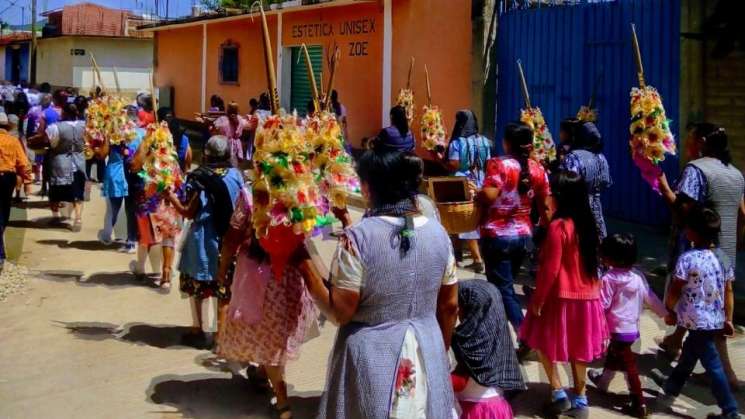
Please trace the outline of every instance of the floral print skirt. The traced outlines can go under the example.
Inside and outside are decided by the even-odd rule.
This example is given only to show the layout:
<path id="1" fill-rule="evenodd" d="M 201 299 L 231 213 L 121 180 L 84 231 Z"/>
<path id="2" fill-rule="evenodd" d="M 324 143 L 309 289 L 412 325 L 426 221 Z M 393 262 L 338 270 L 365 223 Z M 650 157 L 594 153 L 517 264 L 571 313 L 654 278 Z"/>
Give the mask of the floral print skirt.
<path id="1" fill-rule="evenodd" d="M 280 282 L 273 277 L 267 282 L 261 319 L 256 323 L 248 324 L 226 316 L 225 326 L 219 333 L 217 343 L 217 354 L 231 361 L 242 363 L 255 363 L 263 365 L 278 366 L 286 365 L 287 361 L 298 359 L 300 352 L 300 346 L 310 337 L 310 333 L 317 329 L 318 310 L 315 306 L 299 272 L 288 265 Z M 234 281 L 243 281 L 243 275 L 250 275 L 250 272 L 237 272 Z"/>

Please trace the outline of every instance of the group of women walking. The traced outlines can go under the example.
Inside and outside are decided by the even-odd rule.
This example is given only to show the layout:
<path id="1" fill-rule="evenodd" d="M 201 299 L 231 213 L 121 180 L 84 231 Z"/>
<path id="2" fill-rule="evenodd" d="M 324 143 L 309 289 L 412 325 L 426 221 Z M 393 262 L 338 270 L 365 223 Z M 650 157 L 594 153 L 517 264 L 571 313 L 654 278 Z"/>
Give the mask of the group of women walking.
<path id="1" fill-rule="evenodd" d="M 351 225 L 346 210 L 333 210 L 345 226 L 326 278 L 309 241 L 297 247 L 280 277 L 274 275 L 269 255 L 262 247 L 252 226 L 253 195 L 236 162 L 252 154 L 240 140 L 253 128 L 232 103 L 214 125 L 213 136 L 206 142 L 200 167 L 190 171 L 190 150 L 172 116 L 165 110 L 158 118 L 168 122 L 178 150 L 180 171 L 188 172 L 183 190 L 166 191 L 155 206 L 143 200 L 143 184 L 136 176 L 148 151 L 141 141 L 145 130 L 138 128 L 136 140 L 124 148 L 107 143 L 93 152 L 109 160 L 103 185 L 111 209 L 103 235 L 109 234 L 123 202 L 133 221 L 128 226 L 128 240 L 138 243 L 138 260 L 132 270 L 141 275 L 149 249 L 158 243 L 164 250 L 158 286 L 168 290 L 177 240 L 182 228 L 179 290 L 189 299 L 194 322 L 186 343 L 207 345 L 209 328 L 204 302 L 212 296 L 218 300 L 215 352 L 226 360 L 234 374 L 245 372 L 253 386 L 274 392 L 276 414 L 283 419 L 293 417 L 284 376 L 287 362 L 298 358 L 302 344 L 317 334 L 320 313 L 340 326 L 329 359 L 328 375 L 318 414 L 322 418 L 506 418 L 514 416 L 506 396 L 527 388 L 518 364 L 531 349 L 537 352 L 551 386 L 549 412 L 570 417 L 588 417 L 588 401 L 585 393 L 586 365 L 604 356 L 608 340 L 624 339 L 607 319 L 608 304 L 601 293 L 608 269 L 619 275 L 635 255 L 622 263 L 606 249 L 631 248 L 607 231 L 600 196 L 612 183 L 601 136 L 594 123 L 568 119 L 561 123 L 559 161 L 553 164 L 533 159 L 533 130 L 518 121 L 505 126 L 499 157 L 494 143 L 481 134 L 474 113 L 468 110 L 458 111 L 449 147 L 435 159 L 454 176 L 466 176 L 485 215 L 477 230 L 451 238 L 441 225 L 435 209 L 418 196 L 425 164 L 414 154 L 415 144 L 403 107 L 391 110 L 391 127 L 385 128 L 355 162 L 366 207 L 363 219 Z M 745 216 L 743 176 L 731 164 L 725 131 L 709 123 L 692 128 L 688 150 L 691 161 L 674 189 L 661 175 L 661 193 L 680 221 L 696 213 L 696 205 L 711 201 L 722 222 L 718 242 L 734 266 L 737 216 Z M 51 202 L 76 202 L 73 229 L 80 229 L 80 206 L 84 189 L 83 129 L 73 104 L 64 107 L 60 121 L 46 130 L 52 163 Z M 530 296 L 525 315 L 514 282 L 527 255 L 539 252 L 535 289 L 523 286 Z M 458 281 L 457 269 L 463 259 L 458 240 L 470 253 L 472 263 L 464 267 L 486 275 L 487 280 Z M 730 387 L 738 385 L 723 338 L 717 335 L 716 344 Z M 563 390 L 556 364 L 571 363 L 574 383 L 571 393 Z M 676 356 L 688 326 L 682 325 L 661 346 Z M 671 270 L 688 245 L 682 236 L 673 241 Z M 632 399 L 632 415 L 646 416 L 643 395 Z M 722 400 L 723 417 L 737 412 L 730 399 Z M 510 324 L 518 335 L 520 350 L 516 350 L 509 329 Z M 638 326 L 639 309 L 627 320 Z M 685 382 L 683 371 L 674 379 Z"/>

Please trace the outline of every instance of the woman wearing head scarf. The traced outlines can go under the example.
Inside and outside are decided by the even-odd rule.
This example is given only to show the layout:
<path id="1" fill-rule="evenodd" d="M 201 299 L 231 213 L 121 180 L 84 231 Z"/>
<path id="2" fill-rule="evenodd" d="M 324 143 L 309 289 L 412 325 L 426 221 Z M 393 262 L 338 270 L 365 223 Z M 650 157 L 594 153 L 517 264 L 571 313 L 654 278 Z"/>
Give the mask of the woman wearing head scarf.
<path id="1" fill-rule="evenodd" d="M 476 117 L 471 110 L 461 110 L 456 113 L 455 123 L 450 141 L 448 153 L 448 166 L 453 176 L 465 176 L 479 190 L 484 183 L 486 163 L 491 157 L 492 144 L 487 138 L 479 134 L 479 129 Z M 466 233 L 459 234 L 458 238 L 466 242 L 473 258 L 473 263 L 467 267 L 478 273 L 484 273 L 485 269 L 478 244 L 480 237 L 479 230 Z"/>
<path id="2" fill-rule="evenodd" d="M 325 284 L 306 249 L 301 247 L 295 257 L 310 292 L 321 310 L 341 325 L 330 360 L 329 374 L 318 418 L 453 418 L 454 401 L 446 352 L 449 345 L 457 315 L 457 282 L 455 260 L 447 233 L 437 221 L 423 216 L 415 198 L 422 174 L 422 162 L 417 156 L 394 151 L 368 150 L 360 158 L 357 169 L 369 208 L 364 219 L 345 230 L 332 264 L 330 288 Z"/>
<path id="3" fill-rule="evenodd" d="M 568 145 L 570 150 L 565 156 L 560 166 L 561 170 L 569 170 L 581 175 L 587 187 L 592 211 L 600 236 L 600 240 L 606 237 L 607 233 L 601 200 L 601 192 L 612 185 L 608 163 L 602 152 L 602 137 L 594 123 L 578 121 L 575 126 L 574 135 L 569 137 Z"/>
<path id="4" fill-rule="evenodd" d="M 458 293 L 459 315 L 460 322 L 453 335 L 452 348 L 457 362 L 457 366 L 451 377 L 456 395 L 461 407 L 461 419 L 478 419 L 482 418 L 509 419 L 513 417 L 511 407 L 504 398 L 504 392 L 526 389 L 513 345 L 501 296 L 496 288 L 487 282 L 475 279 L 460 282 Z"/>
<path id="5" fill-rule="evenodd" d="M 389 151 L 408 152 L 413 152 L 415 148 L 415 141 L 409 126 L 405 109 L 401 106 L 394 106 L 390 112 L 390 117 L 391 125 L 380 131 L 373 144 L 373 148 L 378 148 Z"/>
<path id="6" fill-rule="evenodd" d="M 186 296 L 191 298 L 194 323 L 193 331 L 187 338 L 195 343 L 204 342 L 202 311 L 202 303 L 206 298 L 216 297 L 223 306 L 230 298 L 229 287 L 218 282 L 217 275 L 222 237 L 227 232 L 234 205 L 244 184 L 241 172 L 230 164 L 230 151 L 229 140 L 224 136 L 217 135 L 210 138 L 205 147 L 204 164 L 188 175 L 185 185 L 185 197 L 183 203 L 173 192 L 168 199 L 181 215 L 192 221 L 184 238 L 179 266 L 180 278 L 180 290 Z"/>

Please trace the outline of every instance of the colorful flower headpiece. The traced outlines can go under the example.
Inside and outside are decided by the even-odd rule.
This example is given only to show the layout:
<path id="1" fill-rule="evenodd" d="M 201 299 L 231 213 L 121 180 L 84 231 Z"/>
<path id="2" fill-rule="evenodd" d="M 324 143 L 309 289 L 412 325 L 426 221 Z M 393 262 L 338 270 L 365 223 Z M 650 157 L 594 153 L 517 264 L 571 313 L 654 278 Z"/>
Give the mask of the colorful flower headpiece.
<path id="1" fill-rule="evenodd" d="M 643 178 L 656 190 L 658 190 L 658 177 L 661 172 L 659 164 L 665 160 L 667 154 L 676 155 L 676 143 L 670 128 L 671 121 L 667 119 L 661 97 L 656 89 L 650 86 L 639 88 L 632 88 L 630 95 L 630 110 L 631 114 L 630 135 L 630 146 L 633 160 L 641 170 Z"/>
<path id="2" fill-rule="evenodd" d="M 596 109 L 592 109 L 587 106 L 581 106 L 576 116 L 577 119 L 583 122 L 596 122 L 598 117 Z"/>
<path id="3" fill-rule="evenodd" d="M 253 225 L 258 237 L 267 237 L 270 227 L 283 225 L 291 227 L 295 234 L 310 233 L 316 224 L 318 213 L 319 192 L 313 177 L 309 148 L 302 128 L 296 114 L 287 114 L 281 116 L 273 115 L 267 118 L 258 128 L 255 139 L 254 168 L 254 202 Z"/>
<path id="4" fill-rule="evenodd" d="M 103 96 L 95 99 L 91 101 L 87 109 L 86 124 L 84 137 L 86 144 L 86 157 L 90 157 L 94 148 L 102 146 L 107 137 L 111 145 L 114 146 L 125 145 L 135 138 L 136 134 L 135 130 L 136 126 L 134 122 L 130 120 L 127 114 L 127 109 L 128 102 L 123 98 L 115 96 Z M 127 147 L 122 147 L 123 151 Z"/>
<path id="5" fill-rule="evenodd" d="M 183 178 L 176 150 L 173 143 L 173 138 L 166 122 L 149 125 L 143 142 L 146 152 L 142 168 L 138 174 L 145 184 L 145 197 L 150 203 L 147 207 L 149 212 L 155 211 L 163 193 L 169 190 L 179 191 L 183 183 Z"/>
<path id="6" fill-rule="evenodd" d="M 438 107 L 433 105 L 434 106 L 424 106 L 421 122 L 422 145 L 427 151 L 437 152 L 444 151 L 447 145 L 446 133 L 443 125 L 441 112 Z"/>
<path id="7" fill-rule="evenodd" d="M 556 152 L 555 145 L 544 118 L 540 109 L 536 107 L 521 110 L 521 121 L 529 126 L 533 131 L 533 158 L 541 163 L 550 162 L 556 159 Z"/>
<path id="8" fill-rule="evenodd" d="M 396 105 L 404 108 L 406 112 L 406 117 L 410 125 L 413 122 L 415 115 L 414 95 L 412 90 L 408 89 L 400 89 L 396 102 Z"/>

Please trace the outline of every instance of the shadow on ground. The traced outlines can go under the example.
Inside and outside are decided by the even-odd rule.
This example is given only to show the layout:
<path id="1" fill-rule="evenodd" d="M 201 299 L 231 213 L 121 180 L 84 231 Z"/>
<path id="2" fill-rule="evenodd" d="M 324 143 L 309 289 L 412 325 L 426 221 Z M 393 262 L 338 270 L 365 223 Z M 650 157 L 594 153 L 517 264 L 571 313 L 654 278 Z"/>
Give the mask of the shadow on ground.
<path id="1" fill-rule="evenodd" d="M 52 217 L 42 217 L 31 220 L 13 220 L 9 222 L 9 227 L 19 228 L 34 229 L 46 229 L 64 231 L 69 231 L 67 224 L 63 223 L 56 219 Z"/>
<path id="2" fill-rule="evenodd" d="M 54 325 L 67 329 L 71 335 L 79 339 L 97 341 L 112 339 L 133 344 L 150 346 L 162 349 L 185 349 L 190 347 L 182 342 L 182 337 L 191 331 L 191 327 L 168 325 L 152 325 L 141 323 L 128 323 L 121 326 L 109 323 L 95 322 L 73 322 L 53 321 Z"/>
<path id="3" fill-rule="evenodd" d="M 213 419 L 222 418 L 268 418 L 275 417 L 270 406 L 270 395 L 263 393 L 257 393 L 242 376 L 230 376 L 207 373 L 203 374 L 176 375 L 171 374 L 154 377 L 146 393 L 147 399 L 152 403 L 174 407 L 185 418 Z M 293 393 L 291 384 L 288 389 L 294 418 L 302 419 L 315 417 L 320 397 L 317 393 Z"/>
<path id="4" fill-rule="evenodd" d="M 125 287 L 144 287 L 158 293 L 163 293 L 167 291 L 155 286 L 154 282 L 149 278 L 145 277 L 144 279 L 128 271 L 114 272 L 100 272 L 85 276 L 84 272 L 71 270 L 49 270 L 40 272 L 38 276 L 42 279 L 58 282 L 74 282 L 79 286 L 85 287 L 102 286 L 115 289 Z"/>
<path id="5" fill-rule="evenodd" d="M 91 251 L 114 250 L 121 248 L 122 245 L 118 243 L 114 243 L 107 245 L 96 240 L 78 241 L 72 241 L 57 239 L 50 239 L 48 240 L 38 240 L 37 244 L 56 246 L 62 249 L 66 249 L 71 248 L 80 250 Z"/>

